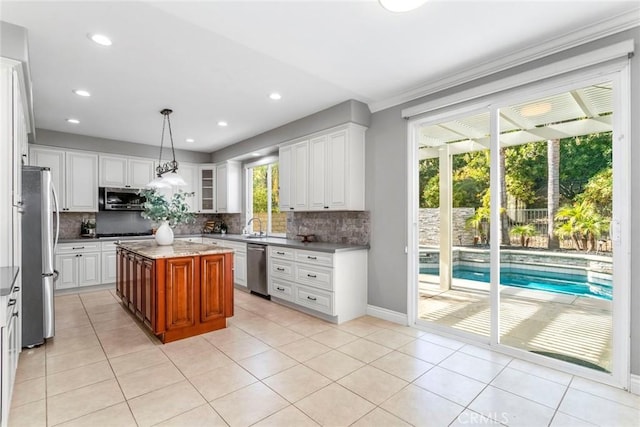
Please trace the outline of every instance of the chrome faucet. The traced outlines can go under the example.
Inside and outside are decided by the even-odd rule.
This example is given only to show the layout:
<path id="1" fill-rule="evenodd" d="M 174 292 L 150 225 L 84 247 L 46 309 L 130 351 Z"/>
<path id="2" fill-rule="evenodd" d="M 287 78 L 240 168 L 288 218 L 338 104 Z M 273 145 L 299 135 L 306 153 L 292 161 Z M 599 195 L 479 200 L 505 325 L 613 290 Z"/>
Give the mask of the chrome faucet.
<path id="1" fill-rule="evenodd" d="M 259 235 L 261 236 L 263 235 L 261 219 L 257 217 L 253 217 L 248 221 L 247 226 L 250 226 L 253 221 L 256 220 L 259 222 Z"/>

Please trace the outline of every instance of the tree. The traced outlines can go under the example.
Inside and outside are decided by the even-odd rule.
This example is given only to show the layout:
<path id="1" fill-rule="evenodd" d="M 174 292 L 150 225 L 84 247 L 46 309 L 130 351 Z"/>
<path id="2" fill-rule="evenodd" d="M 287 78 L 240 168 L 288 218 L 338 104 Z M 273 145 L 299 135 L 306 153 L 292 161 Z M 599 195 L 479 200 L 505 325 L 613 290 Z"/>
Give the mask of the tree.
<path id="1" fill-rule="evenodd" d="M 590 178 L 585 187 L 584 192 L 580 194 L 577 198 L 578 201 L 587 201 L 593 204 L 598 213 L 606 217 L 611 217 L 612 213 L 613 179 L 613 172 L 612 168 L 606 168 Z"/>
<path id="2" fill-rule="evenodd" d="M 518 225 L 511 228 L 510 234 L 517 237 L 520 237 L 521 244 L 522 248 L 528 246 L 529 237 L 535 236 L 536 232 L 535 226 L 532 224 L 527 224 L 523 225 Z"/>
<path id="3" fill-rule="evenodd" d="M 588 201 L 563 206 L 559 209 L 557 214 L 556 219 L 562 222 L 556 226 L 555 231 L 560 238 L 570 237 L 578 250 L 589 251 L 596 247 L 596 241 L 601 235 L 603 231 L 608 229 L 609 221 L 597 213 L 594 205 Z"/>

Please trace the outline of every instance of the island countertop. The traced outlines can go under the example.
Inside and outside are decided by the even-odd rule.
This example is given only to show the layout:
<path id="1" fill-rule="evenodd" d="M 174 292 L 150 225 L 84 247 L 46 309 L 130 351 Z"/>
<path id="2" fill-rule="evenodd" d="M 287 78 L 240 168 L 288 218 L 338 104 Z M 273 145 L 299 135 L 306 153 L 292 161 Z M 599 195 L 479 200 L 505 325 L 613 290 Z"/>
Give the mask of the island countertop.
<path id="1" fill-rule="evenodd" d="M 184 241 L 176 241 L 171 245 L 159 245 L 152 239 L 147 241 L 132 241 L 134 242 L 123 241 L 117 244 L 118 246 L 147 258 L 151 259 L 174 258 L 186 256 L 192 256 L 216 254 L 228 253 L 232 253 L 234 249 L 218 246 L 214 246 L 207 244 L 196 243 Z"/>

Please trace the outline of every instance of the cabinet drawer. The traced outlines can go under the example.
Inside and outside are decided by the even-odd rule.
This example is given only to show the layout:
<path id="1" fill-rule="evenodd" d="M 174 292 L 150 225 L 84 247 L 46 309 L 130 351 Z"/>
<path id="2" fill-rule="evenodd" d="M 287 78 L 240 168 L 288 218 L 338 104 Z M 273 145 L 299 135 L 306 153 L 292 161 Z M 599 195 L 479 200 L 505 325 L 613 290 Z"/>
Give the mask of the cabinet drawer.
<path id="1" fill-rule="evenodd" d="M 296 261 L 301 262 L 318 265 L 329 266 L 333 266 L 333 254 L 329 253 L 308 251 L 304 250 L 296 250 Z"/>
<path id="2" fill-rule="evenodd" d="M 326 292 L 298 285 L 295 289 L 296 291 L 295 302 L 318 311 L 331 315 L 333 315 L 333 294 L 330 292 Z"/>
<path id="3" fill-rule="evenodd" d="M 292 263 L 283 261 L 276 259 L 271 259 L 271 266 L 270 273 L 274 276 L 285 278 L 291 280 L 294 278 L 293 267 Z"/>
<path id="4" fill-rule="evenodd" d="M 284 282 L 277 279 L 272 279 L 269 284 L 269 292 L 272 296 L 287 300 L 292 301 L 294 300 L 293 289 L 293 285 Z"/>
<path id="5" fill-rule="evenodd" d="M 295 278 L 296 282 L 310 285 L 316 287 L 328 290 L 333 290 L 332 281 L 332 269 L 297 264 L 295 270 Z"/>
<path id="6" fill-rule="evenodd" d="M 275 258 L 291 259 L 292 261 L 295 257 L 295 250 L 289 248 L 274 246 L 269 246 L 269 251 L 270 257 Z"/>
<path id="7" fill-rule="evenodd" d="M 178 241 L 182 241 L 196 243 L 202 243 L 202 238 L 200 237 L 180 237 L 173 240 Z"/>
<path id="8" fill-rule="evenodd" d="M 87 242 L 69 243 L 59 244 L 56 249 L 56 254 L 64 254 L 85 252 L 101 251 L 101 242 L 93 241 L 91 242 Z"/>

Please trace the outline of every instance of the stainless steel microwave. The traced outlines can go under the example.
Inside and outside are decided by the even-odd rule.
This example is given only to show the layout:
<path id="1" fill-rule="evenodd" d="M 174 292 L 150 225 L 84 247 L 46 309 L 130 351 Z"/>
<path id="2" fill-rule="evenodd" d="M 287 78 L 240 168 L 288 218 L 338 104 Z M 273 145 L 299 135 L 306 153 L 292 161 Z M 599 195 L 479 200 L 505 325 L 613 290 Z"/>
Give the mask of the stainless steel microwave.
<path id="1" fill-rule="evenodd" d="M 145 200 L 143 196 L 137 194 L 139 189 L 125 188 L 101 187 L 99 189 L 99 210 L 104 211 L 113 211 L 117 210 L 126 211 L 142 211 Z"/>

